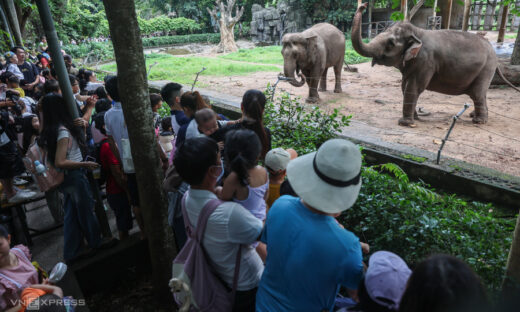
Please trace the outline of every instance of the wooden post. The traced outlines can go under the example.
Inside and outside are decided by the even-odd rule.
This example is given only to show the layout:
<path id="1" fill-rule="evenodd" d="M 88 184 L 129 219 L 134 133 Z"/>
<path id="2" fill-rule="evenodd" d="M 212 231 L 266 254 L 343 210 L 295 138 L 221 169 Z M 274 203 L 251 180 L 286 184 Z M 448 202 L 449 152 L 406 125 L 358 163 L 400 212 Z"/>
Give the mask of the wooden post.
<path id="1" fill-rule="evenodd" d="M 369 0 L 368 15 L 368 39 L 371 39 L 371 34 L 372 26 L 371 21 L 372 23 L 372 8 L 375 0 Z"/>
<path id="2" fill-rule="evenodd" d="M 437 7 L 437 0 L 434 0 L 433 11 L 433 16 L 432 27 L 433 31 L 436 27 L 435 28 L 436 22 L 436 15 L 437 11 L 436 13 Z"/>
<path id="3" fill-rule="evenodd" d="M 468 31 L 469 25 L 469 18 L 470 10 L 471 0 L 465 0 L 464 5 L 464 11 L 463 22 L 462 31 Z"/>
<path id="4" fill-rule="evenodd" d="M 445 29 L 450 29 L 451 18 L 451 14 L 452 10 L 453 0 L 448 0 L 448 8 L 447 15 L 445 21 Z"/>
<path id="5" fill-rule="evenodd" d="M 408 11 L 407 0 L 401 0 L 401 12 L 403 13 L 404 19 L 405 20 L 407 20 L 407 15 Z"/>
<path id="6" fill-rule="evenodd" d="M 504 42 L 504 38 L 507 24 L 507 19 L 509 11 L 509 4 L 506 4 L 503 8 L 502 16 L 499 31 L 498 38 L 497 42 L 500 43 L 500 42 Z"/>
<path id="7" fill-rule="evenodd" d="M 494 23 L 493 19 L 495 12 L 497 1 L 498 0 L 494 0 L 491 6 L 488 2 L 486 9 L 484 23 L 484 30 L 492 30 L 493 28 L 493 23 Z"/>
<path id="8" fill-rule="evenodd" d="M 484 4 L 483 2 L 479 2 L 477 3 L 476 4 L 475 11 L 474 22 L 472 26 L 472 30 L 478 30 L 480 29 L 481 17 L 482 10 L 484 6 Z M 477 11 L 477 7 L 478 5 L 478 9 Z"/>

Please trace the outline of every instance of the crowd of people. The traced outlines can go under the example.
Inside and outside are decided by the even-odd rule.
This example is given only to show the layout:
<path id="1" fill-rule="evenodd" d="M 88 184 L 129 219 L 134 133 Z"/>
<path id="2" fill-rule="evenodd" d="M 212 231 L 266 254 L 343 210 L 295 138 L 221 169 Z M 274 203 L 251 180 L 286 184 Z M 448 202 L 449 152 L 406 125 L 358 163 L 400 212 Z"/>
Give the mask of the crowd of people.
<path id="1" fill-rule="evenodd" d="M 175 235 L 175 243 L 180 251 L 192 239 L 202 217 L 207 219 L 201 243 L 212 271 L 227 289 L 233 289 L 233 311 L 489 311 L 489 302 L 480 280 L 463 261 L 449 255 L 434 255 L 422 262 L 412 271 L 399 256 L 387 251 L 377 251 L 370 256 L 367 267 L 362 258 L 371 252 L 369 246 L 335 219 L 355 204 L 361 185 L 361 153 L 356 145 L 344 139 L 333 139 L 322 144 L 316 152 L 298 156 L 294 149 L 272 148 L 272 133 L 263 121 L 266 98 L 260 90 L 249 90 L 244 93 L 241 104 L 242 117 L 235 121 L 215 112 L 197 91 L 184 91 L 179 83 L 166 83 L 159 94 L 150 94 L 151 109 L 161 167 L 165 173 L 163 187 L 168 194 L 168 221 Z M 64 197 L 64 260 L 70 263 L 113 245 L 115 240 L 102 238 L 99 222 L 94 213 L 95 200 L 92 192 L 90 174 L 103 184 L 109 206 L 114 211 L 119 239 L 126 239 L 136 223 L 142 238 L 147 236 L 140 210 L 138 182 L 116 76 L 108 76 L 100 82 L 93 71 L 75 68 L 71 56 L 63 55 L 80 118 L 73 119 L 62 96 L 50 58 L 47 65 L 27 62 L 24 48 L 16 47 L 5 55 L 8 64 L 2 65 L 0 104 L 0 176 L 7 202 L 14 203 L 33 197 L 35 193 L 17 189 L 14 184 L 25 171 L 22 156 L 36 146 L 47 156 L 47 165 L 63 173 L 63 181 L 58 187 L 47 191 L 48 198 L 60 191 Z M 22 246 L 10 247 L 11 235 L 0 225 L 0 310 L 20 311 L 20 304 L 48 296 L 63 297 L 63 291 L 47 283 L 32 266 L 27 248 Z M 166 117 L 157 114 L 164 101 L 170 107 L 170 115 Z"/>

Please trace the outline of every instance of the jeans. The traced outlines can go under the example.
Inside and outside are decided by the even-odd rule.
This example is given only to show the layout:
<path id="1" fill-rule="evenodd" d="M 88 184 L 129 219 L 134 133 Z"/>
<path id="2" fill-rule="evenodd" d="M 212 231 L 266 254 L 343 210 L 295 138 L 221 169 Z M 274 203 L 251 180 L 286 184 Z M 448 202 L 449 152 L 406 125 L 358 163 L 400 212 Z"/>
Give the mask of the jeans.
<path id="1" fill-rule="evenodd" d="M 101 240 L 101 233 L 97 218 L 94 214 L 94 208 L 95 202 L 91 193 L 90 186 L 85 174 L 84 170 L 80 169 L 66 170 L 63 183 L 58 187 L 64 196 L 64 260 L 70 260 L 77 256 L 83 244 L 83 237 L 91 248 L 99 247 Z"/>

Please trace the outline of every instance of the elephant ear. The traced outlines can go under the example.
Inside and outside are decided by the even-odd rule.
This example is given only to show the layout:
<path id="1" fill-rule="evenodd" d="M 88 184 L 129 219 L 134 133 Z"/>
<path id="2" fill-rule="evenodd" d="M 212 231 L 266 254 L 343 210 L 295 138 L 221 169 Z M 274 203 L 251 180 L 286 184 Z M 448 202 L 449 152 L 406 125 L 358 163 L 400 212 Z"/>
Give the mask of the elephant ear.
<path id="1" fill-rule="evenodd" d="M 315 64 L 318 56 L 318 38 L 315 34 L 314 36 L 306 37 L 306 39 L 307 59 L 311 64 Z"/>
<path id="2" fill-rule="evenodd" d="M 420 51 L 422 47 L 422 41 L 414 35 L 412 34 L 410 38 L 410 45 L 406 51 L 405 51 L 403 60 L 403 64 L 408 61 L 416 57 Z"/>

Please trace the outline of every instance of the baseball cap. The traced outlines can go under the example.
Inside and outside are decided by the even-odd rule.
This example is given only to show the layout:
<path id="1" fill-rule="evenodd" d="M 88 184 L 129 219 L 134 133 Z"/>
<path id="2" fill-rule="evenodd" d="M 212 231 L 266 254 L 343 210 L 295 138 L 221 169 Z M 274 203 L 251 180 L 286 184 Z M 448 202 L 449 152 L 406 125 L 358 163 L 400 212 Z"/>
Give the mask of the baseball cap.
<path id="1" fill-rule="evenodd" d="M 371 256 L 369 260 L 369 265 L 365 275 L 365 286 L 370 297 L 375 302 L 392 310 L 398 310 L 400 301 L 406 287 L 407 282 L 411 272 L 404 260 L 394 253 L 386 251 L 378 251 Z"/>
<path id="2" fill-rule="evenodd" d="M 268 168 L 269 169 L 273 171 L 286 170 L 288 164 L 291 159 L 289 152 L 288 152 L 282 148 L 276 148 L 271 150 L 266 154 L 265 159 L 265 164 Z"/>

